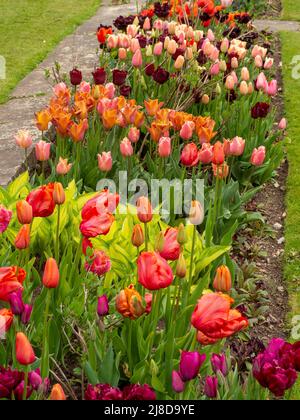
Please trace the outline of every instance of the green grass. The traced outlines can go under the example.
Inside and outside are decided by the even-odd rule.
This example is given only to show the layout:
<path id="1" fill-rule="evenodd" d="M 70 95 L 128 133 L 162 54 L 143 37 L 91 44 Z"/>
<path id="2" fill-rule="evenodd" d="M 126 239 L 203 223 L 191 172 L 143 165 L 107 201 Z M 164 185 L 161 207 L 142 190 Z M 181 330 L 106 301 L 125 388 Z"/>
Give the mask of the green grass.
<path id="1" fill-rule="evenodd" d="M 283 10 L 282 15 L 282 19 L 287 20 L 295 20 L 300 21 L 300 0 L 282 0 Z"/>
<path id="2" fill-rule="evenodd" d="M 287 182 L 287 192 L 286 199 L 287 215 L 285 227 L 285 259 L 284 274 L 288 285 L 290 306 L 290 319 L 296 315 L 300 315 L 300 117 L 300 52 L 299 48 L 300 42 L 300 33 L 293 33 L 281 32 L 282 50 L 282 54 L 285 97 L 285 110 L 288 121 L 288 134 L 290 141 L 287 147 L 289 170 Z M 299 385 L 295 386 L 292 395 L 292 399 L 300 399 L 300 384 L 298 380 Z M 292 64 L 295 56 L 298 56 L 299 69 L 295 68 L 295 64 Z M 293 69 L 295 74 L 293 75 Z"/>
<path id="3" fill-rule="evenodd" d="M 101 0 L 86 0 L 82 1 L 76 0 L 0 0 L 0 12 L 1 16 L 0 23 L 0 56 L 4 56 L 6 60 L 6 80 L 0 80 L 0 104 L 6 101 L 10 92 L 22 78 L 35 68 L 37 64 L 43 60 L 46 56 L 65 36 L 73 32 L 78 25 L 92 16 L 100 5 Z"/>

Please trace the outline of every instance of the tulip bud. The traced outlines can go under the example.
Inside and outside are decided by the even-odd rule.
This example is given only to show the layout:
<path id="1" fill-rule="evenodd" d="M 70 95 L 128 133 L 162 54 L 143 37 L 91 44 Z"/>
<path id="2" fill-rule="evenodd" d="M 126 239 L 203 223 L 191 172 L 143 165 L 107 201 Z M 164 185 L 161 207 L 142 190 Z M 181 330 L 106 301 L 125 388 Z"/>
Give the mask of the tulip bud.
<path id="1" fill-rule="evenodd" d="M 111 152 L 102 152 L 102 154 L 98 154 L 98 166 L 100 171 L 105 172 L 109 172 L 112 168 L 113 162 L 111 154 Z"/>
<path id="2" fill-rule="evenodd" d="M 219 67 L 220 71 L 225 72 L 227 69 L 227 65 L 225 61 L 223 60 L 222 59 L 219 63 Z"/>
<path id="3" fill-rule="evenodd" d="M 204 94 L 201 99 L 201 102 L 206 105 L 210 102 L 210 99 L 208 95 L 206 94 Z"/>
<path id="4" fill-rule="evenodd" d="M 222 91 L 221 87 L 219 83 L 218 82 L 215 88 L 215 93 L 218 95 L 220 95 Z"/>
<path id="5" fill-rule="evenodd" d="M 235 57 L 234 56 L 231 60 L 231 66 L 233 69 L 237 69 L 239 66 L 238 59 Z"/>
<path id="6" fill-rule="evenodd" d="M 24 309 L 21 316 L 21 321 L 23 325 L 27 325 L 30 321 L 31 315 L 33 308 L 31 305 L 25 304 L 24 307 Z"/>
<path id="7" fill-rule="evenodd" d="M 181 70 L 184 64 L 185 60 L 183 56 L 181 55 L 179 55 L 176 60 L 174 64 L 174 68 L 177 70 Z"/>
<path id="8" fill-rule="evenodd" d="M 182 222 L 179 226 L 178 230 L 177 241 L 180 245 L 184 245 L 187 241 L 186 230 L 185 232 L 185 227 Z"/>
<path id="9" fill-rule="evenodd" d="M 189 381 L 196 378 L 199 372 L 200 368 L 204 362 L 206 358 L 205 354 L 201 355 L 196 351 L 192 352 L 184 351 L 181 353 L 180 366 L 180 375 L 183 381 Z"/>
<path id="10" fill-rule="evenodd" d="M 255 65 L 257 68 L 261 68 L 263 65 L 263 61 L 261 56 L 259 55 L 258 54 L 255 58 Z"/>
<path id="11" fill-rule="evenodd" d="M 187 270 L 186 263 L 183 253 L 181 253 L 178 260 L 176 268 L 176 276 L 180 278 L 182 278 L 186 277 Z"/>
<path id="12" fill-rule="evenodd" d="M 233 90 L 235 86 L 234 78 L 233 77 L 229 75 L 230 76 L 227 76 L 225 84 L 225 87 L 229 90 Z"/>
<path id="13" fill-rule="evenodd" d="M 149 46 L 146 46 L 146 57 L 151 57 L 153 54 L 153 50 L 151 45 L 147 45 Z"/>
<path id="14" fill-rule="evenodd" d="M 213 354 L 211 358 L 211 362 L 212 368 L 215 374 L 216 374 L 219 372 L 221 372 L 224 377 L 228 374 L 228 369 L 227 362 L 225 354 L 219 354 L 221 355 L 215 354 Z"/>
<path id="15" fill-rule="evenodd" d="M 50 154 L 51 144 L 41 140 L 41 141 L 37 143 L 35 147 L 36 159 L 39 161 L 45 161 L 49 160 L 50 156 Z"/>
<path id="16" fill-rule="evenodd" d="M 29 248 L 30 242 L 30 225 L 27 224 L 22 226 L 18 234 L 15 239 L 15 241 L 14 243 L 16 248 L 20 250 Z"/>
<path id="17" fill-rule="evenodd" d="M 70 81 L 73 86 L 79 86 L 82 81 L 82 72 L 79 70 L 75 68 L 74 69 L 70 71 Z"/>
<path id="18" fill-rule="evenodd" d="M 227 292 L 231 289 L 232 285 L 232 283 L 231 274 L 229 268 L 225 265 L 223 265 L 219 267 L 218 266 L 216 274 L 214 279 L 213 286 L 216 291 L 223 292 Z"/>
<path id="19" fill-rule="evenodd" d="M 194 225 L 199 225 L 203 222 L 204 218 L 204 211 L 203 207 L 201 203 L 195 200 L 196 201 L 192 201 L 190 210 L 189 219 L 190 223 Z"/>
<path id="20" fill-rule="evenodd" d="M 163 47 L 163 43 L 161 42 L 159 42 L 155 44 L 153 50 L 153 55 L 158 56 L 160 56 L 162 53 Z"/>
<path id="21" fill-rule="evenodd" d="M 36 357 L 32 347 L 29 341 L 25 335 L 24 333 L 18 332 L 16 336 L 16 358 L 18 363 L 25 366 L 32 364 L 36 359 Z"/>
<path id="22" fill-rule="evenodd" d="M 170 137 L 161 137 L 159 141 L 158 149 L 158 153 L 160 157 L 165 158 L 170 156 L 171 152 L 171 141 Z"/>
<path id="23" fill-rule="evenodd" d="M 107 296 L 105 294 L 98 298 L 97 313 L 100 318 L 105 316 L 109 314 L 109 304 Z"/>
<path id="24" fill-rule="evenodd" d="M 133 149 L 132 145 L 130 141 L 126 136 L 122 141 L 120 145 L 120 151 L 123 157 L 128 157 L 132 156 L 134 152 Z"/>
<path id="25" fill-rule="evenodd" d="M 131 239 L 133 246 L 137 247 L 137 248 L 141 247 L 144 243 L 145 239 L 144 237 L 144 233 L 142 228 L 141 225 L 135 225 L 133 229 L 132 237 Z"/>
<path id="26" fill-rule="evenodd" d="M 50 400 L 57 400 L 61 401 L 66 400 L 66 397 L 62 387 L 58 384 L 57 384 L 53 386 L 50 396 Z"/>
<path id="27" fill-rule="evenodd" d="M 148 198 L 146 197 L 140 197 L 137 201 L 137 215 L 141 223 L 148 223 L 152 220 L 153 216 L 153 210 L 150 202 Z"/>
<path id="28" fill-rule="evenodd" d="M 39 375 L 39 370 L 35 371 L 29 372 L 28 377 L 29 382 L 32 387 L 35 391 L 38 391 L 42 385 L 43 384 L 43 380 L 40 374 Z"/>
<path id="29" fill-rule="evenodd" d="M 159 253 L 161 253 L 162 252 L 164 248 L 165 240 L 164 232 L 161 231 L 158 235 L 156 239 L 155 246 L 155 250 Z"/>
<path id="30" fill-rule="evenodd" d="M 243 80 L 240 84 L 240 91 L 242 95 L 247 95 L 248 93 L 248 86 L 246 82 L 246 81 Z"/>
<path id="31" fill-rule="evenodd" d="M 54 184 L 53 199 L 56 205 L 60 205 L 64 204 L 65 200 L 65 194 L 64 189 L 61 183 L 57 182 Z"/>
<path id="32" fill-rule="evenodd" d="M 221 43 L 221 45 L 220 49 L 222 53 L 226 53 L 228 51 L 229 45 L 229 40 L 226 38 L 224 38 Z"/>
<path id="33" fill-rule="evenodd" d="M 33 211 L 31 206 L 26 200 L 22 200 L 22 201 L 17 202 L 16 206 L 17 216 L 19 223 L 24 225 L 25 224 L 26 224 L 30 225 L 32 221 L 33 217 Z"/>
<path id="34" fill-rule="evenodd" d="M 128 137 L 131 142 L 133 143 L 137 143 L 140 137 L 140 131 L 139 129 L 135 127 L 131 127 L 128 133 Z"/>
<path id="35" fill-rule="evenodd" d="M 217 396 L 218 381 L 217 377 L 207 376 L 205 380 L 204 391 L 205 395 L 209 398 L 216 398 Z"/>
<path id="36" fill-rule="evenodd" d="M 19 291 L 11 293 L 10 292 L 9 298 L 9 302 L 11 309 L 12 313 L 15 315 L 21 315 L 23 312 L 24 308 L 24 304 L 22 298 L 22 292 L 20 289 Z"/>
<path id="37" fill-rule="evenodd" d="M 118 52 L 118 56 L 120 60 L 126 60 L 127 56 L 127 50 L 124 48 L 120 48 Z"/>
<path id="38" fill-rule="evenodd" d="M 173 371 L 172 374 L 172 387 L 174 391 L 174 392 L 179 393 L 183 392 L 185 387 L 185 385 L 180 375 L 177 371 Z"/>
<path id="39" fill-rule="evenodd" d="M 15 141 L 16 143 L 20 148 L 27 149 L 31 146 L 33 142 L 32 137 L 28 131 L 26 130 L 20 130 L 15 137 Z"/>
<path id="40" fill-rule="evenodd" d="M 46 263 L 43 276 L 43 285 L 47 288 L 51 289 L 52 288 L 57 288 L 59 284 L 60 275 L 58 267 L 55 259 L 53 258 L 49 258 Z"/>
<path id="41" fill-rule="evenodd" d="M 243 81 L 249 81 L 250 77 L 249 71 L 247 67 L 243 67 L 241 71 L 241 77 Z"/>
<path id="42" fill-rule="evenodd" d="M 251 81 L 248 85 L 248 94 L 252 94 L 254 92 L 254 88 L 252 83 Z"/>
<path id="43" fill-rule="evenodd" d="M 56 167 L 56 173 L 59 175 L 65 175 L 71 170 L 72 166 L 72 164 L 68 164 L 68 159 L 64 159 L 60 157 L 59 160 L 59 161 Z"/>
<path id="44" fill-rule="evenodd" d="M 278 128 L 281 130 L 285 130 L 287 127 L 287 120 L 284 118 L 282 118 L 278 125 Z"/>

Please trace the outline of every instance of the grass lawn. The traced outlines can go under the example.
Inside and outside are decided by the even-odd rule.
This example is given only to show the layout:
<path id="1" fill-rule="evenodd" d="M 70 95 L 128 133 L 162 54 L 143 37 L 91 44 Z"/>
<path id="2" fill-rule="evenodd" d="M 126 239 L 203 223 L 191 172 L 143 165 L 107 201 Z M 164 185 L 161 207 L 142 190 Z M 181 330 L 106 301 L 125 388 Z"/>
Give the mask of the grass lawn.
<path id="1" fill-rule="evenodd" d="M 67 35 L 73 32 L 76 27 L 95 13 L 102 0 L 84 0 L 84 1 L 72 0 L 0 0 L 0 12 L 1 16 L 0 23 L 0 56 L 4 56 L 6 60 L 6 80 L 0 80 L 0 103 L 5 102 L 8 98 L 9 93 L 24 76 L 34 69 L 37 64 L 42 61 L 49 52 Z"/>
<path id="2" fill-rule="evenodd" d="M 296 315 L 300 315 L 300 121 L 299 117 L 300 113 L 300 52 L 299 48 L 300 42 L 300 33 L 293 33 L 283 32 L 281 36 L 282 43 L 284 83 L 285 95 L 285 109 L 288 122 L 288 135 L 292 142 L 287 146 L 289 166 L 289 173 L 287 183 L 287 194 L 286 198 L 287 214 L 285 229 L 285 237 L 286 241 L 285 250 L 285 277 L 288 284 L 290 299 L 290 310 L 291 318 Z M 299 386 L 294 388 L 292 399 L 300 399 L 300 383 Z M 298 56 L 298 70 L 292 62 L 294 56 Z M 293 68 L 295 73 L 293 76 Z"/>
<path id="3" fill-rule="evenodd" d="M 296 20 L 300 21 L 300 0 L 282 0 L 283 9 L 282 18 L 282 19 L 287 20 Z"/>

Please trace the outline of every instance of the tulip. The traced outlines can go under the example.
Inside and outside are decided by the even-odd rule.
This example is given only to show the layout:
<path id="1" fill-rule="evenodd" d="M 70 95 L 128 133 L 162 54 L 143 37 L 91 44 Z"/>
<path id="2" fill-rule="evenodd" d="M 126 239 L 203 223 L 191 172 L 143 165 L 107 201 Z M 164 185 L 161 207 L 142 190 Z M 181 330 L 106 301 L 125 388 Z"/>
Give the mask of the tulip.
<path id="1" fill-rule="evenodd" d="M 122 61 L 126 60 L 127 56 L 127 50 L 123 48 L 120 48 L 118 51 L 118 58 Z"/>
<path id="2" fill-rule="evenodd" d="M 241 71 L 241 77 L 243 81 L 249 81 L 250 77 L 249 71 L 247 67 L 243 67 Z"/>
<path id="3" fill-rule="evenodd" d="M 157 290 L 168 287 L 172 284 L 174 278 L 171 267 L 170 267 L 165 259 L 161 257 L 158 253 L 154 252 L 143 252 L 138 259 L 138 279 L 139 283 L 149 290 Z"/>
<path id="4" fill-rule="evenodd" d="M 180 131 L 180 135 L 182 139 L 187 140 L 189 140 L 193 135 L 193 134 L 195 127 L 195 123 L 191 121 L 188 121 L 184 123 Z"/>
<path id="5" fill-rule="evenodd" d="M 109 172 L 112 168 L 113 162 L 110 150 L 109 152 L 103 152 L 100 154 L 98 154 L 98 166 L 100 171 L 105 172 Z"/>
<path id="6" fill-rule="evenodd" d="M 222 53 L 226 53 L 228 51 L 229 45 L 229 40 L 226 38 L 224 38 L 221 43 L 220 49 Z"/>
<path id="7" fill-rule="evenodd" d="M 287 120 L 284 118 L 282 118 L 278 125 L 278 128 L 281 130 L 285 130 L 287 127 Z"/>
<path id="8" fill-rule="evenodd" d="M 33 142 L 32 137 L 29 132 L 30 131 L 24 130 L 20 130 L 15 137 L 16 144 L 21 148 L 26 149 L 27 149 L 31 146 Z"/>
<path id="9" fill-rule="evenodd" d="M 233 156 L 240 156 L 244 153 L 245 145 L 245 140 L 240 137 L 236 136 L 237 137 L 234 137 L 230 143 L 230 154 Z"/>
<path id="10" fill-rule="evenodd" d="M 24 305 L 22 297 L 22 292 L 23 291 L 19 290 L 15 292 L 14 292 L 9 295 L 9 302 L 11 309 L 12 313 L 15 315 L 20 315 L 23 313 L 24 309 Z"/>
<path id="11" fill-rule="evenodd" d="M 79 88 L 78 91 L 82 93 L 88 93 L 88 95 L 91 91 L 91 87 L 89 83 L 85 81 L 82 81 L 80 85 L 79 84 Z"/>
<path id="12" fill-rule="evenodd" d="M 192 352 L 184 351 L 183 350 L 181 354 L 180 365 L 180 375 L 183 381 L 186 382 L 196 378 L 199 372 L 200 368 L 204 362 L 206 358 L 205 354 L 201 355 L 196 351 Z"/>
<path id="13" fill-rule="evenodd" d="M 31 206 L 24 200 L 17 202 L 16 206 L 17 216 L 18 220 L 20 224 L 31 224 L 31 223 L 33 219 L 33 211 Z"/>
<path id="14" fill-rule="evenodd" d="M 82 81 L 82 72 L 79 70 L 75 68 L 74 69 L 70 71 L 70 81 L 73 86 L 79 86 Z"/>
<path id="15" fill-rule="evenodd" d="M 177 70 L 181 70 L 183 68 L 185 61 L 184 57 L 181 55 L 179 55 L 176 60 L 174 64 L 174 68 Z"/>
<path id="16" fill-rule="evenodd" d="M 106 76 L 106 72 L 104 68 L 98 68 L 92 73 L 94 80 L 95 84 L 97 85 L 101 85 L 105 84 L 107 75 Z"/>
<path id="17" fill-rule="evenodd" d="M 171 154 L 171 138 L 169 137 L 161 137 L 159 141 L 158 148 L 158 153 L 160 157 L 165 158 L 170 156 Z"/>
<path id="18" fill-rule="evenodd" d="M 225 87 L 229 90 L 233 90 L 235 88 L 235 84 L 234 79 L 233 77 L 229 75 L 230 76 L 227 76 L 225 84 Z"/>
<path id="19" fill-rule="evenodd" d="M 264 69 L 268 70 L 271 69 L 274 63 L 274 59 L 272 58 L 267 58 L 265 61 L 264 65 Z"/>
<path id="20" fill-rule="evenodd" d="M 149 99 L 147 102 L 145 99 L 144 103 L 146 111 L 149 116 L 155 116 L 161 108 L 163 106 L 163 102 L 159 102 L 157 99 L 153 100 Z"/>
<path id="21" fill-rule="evenodd" d="M 120 86 L 124 84 L 127 77 L 127 71 L 123 70 L 114 69 L 112 73 L 113 73 L 113 82 L 116 86 Z"/>
<path id="22" fill-rule="evenodd" d="M 52 118 L 50 113 L 46 108 L 45 110 L 35 113 L 36 121 L 36 125 L 38 129 L 39 130 L 43 132 L 43 131 L 47 131 L 49 127 L 49 123 L 50 123 Z M 27 139 L 29 142 L 29 147 L 32 143 L 32 139 Z"/>
<path id="23" fill-rule="evenodd" d="M 258 54 L 255 58 L 254 63 L 255 61 L 255 65 L 257 68 L 261 68 L 263 65 L 263 61 L 261 56 L 259 55 Z"/>
<path id="24" fill-rule="evenodd" d="M 63 389 L 60 384 L 57 384 L 53 386 L 50 396 L 50 400 L 56 400 L 61 401 L 66 400 L 66 397 L 64 392 Z"/>
<path id="25" fill-rule="evenodd" d="M 173 40 L 173 39 L 169 41 L 167 48 L 167 52 L 171 55 L 173 55 L 176 51 L 178 47 L 178 46 L 175 40 Z"/>
<path id="26" fill-rule="evenodd" d="M 218 141 L 214 144 L 213 149 L 213 154 L 212 163 L 214 163 L 216 165 L 221 165 L 224 163 L 225 157 L 224 149 L 223 144 L 219 141 Z"/>
<path id="27" fill-rule="evenodd" d="M 191 167 L 196 166 L 199 162 L 199 152 L 196 144 L 194 143 L 188 143 L 183 149 L 181 155 L 180 161 L 184 166 Z"/>
<path id="28" fill-rule="evenodd" d="M 222 165 L 220 165 L 212 164 L 213 172 L 215 177 L 219 179 L 223 179 L 227 178 L 227 177 L 229 173 L 229 167 L 225 161 Z"/>
<path id="29" fill-rule="evenodd" d="M 4 335 L 5 332 L 9 331 L 13 322 L 13 313 L 11 310 L 4 308 L 2 309 L 0 309 L 0 339 L 2 339 Z M 1 385 L 3 385 L 1 382 L 1 367 L 0 370 L 0 399 L 1 397 Z"/>
<path id="30" fill-rule="evenodd" d="M 217 377 L 207 376 L 205 380 L 204 391 L 205 395 L 209 398 L 215 398 L 217 397 L 218 379 Z"/>
<path id="31" fill-rule="evenodd" d="M 0 267 L 0 300 L 8 303 L 10 294 L 19 290 L 23 290 L 22 285 L 26 277 L 26 272 L 22 268 L 15 266 L 11 267 Z"/>
<path id="32" fill-rule="evenodd" d="M 247 95 L 249 93 L 248 86 L 246 81 L 242 81 L 240 85 L 240 91 L 242 95 Z"/>
<path id="33" fill-rule="evenodd" d="M 16 336 L 16 358 L 18 363 L 25 366 L 29 365 L 35 362 L 36 358 L 35 354 L 31 345 L 27 337 L 22 332 L 18 332 Z"/>
<path id="34" fill-rule="evenodd" d="M 131 142 L 133 143 L 137 143 L 139 141 L 140 135 L 140 131 L 139 129 L 135 127 L 131 127 L 128 133 L 128 137 Z"/>
<path id="35" fill-rule="evenodd" d="M 111 262 L 109 257 L 105 252 L 100 250 L 96 250 L 91 257 L 92 263 L 86 262 L 85 267 L 85 268 L 87 272 L 91 272 L 100 277 L 110 271 L 111 267 Z"/>
<path id="36" fill-rule="evenodd" d="M 36 159 L 39 161 L 45 161 L 49 160 L 50 156 L 50 154 L 51 144 L 41 140 L 41 141 L 37 143 L 35 147 Z"/>
<path id="37" fill-rule="evenodd" d="M 97 313 L 100 318 L 101 318 L 109 314 L 109 304 L 107 296 L 105 294 L 98 298 Z"/>
<path id="38" fill-rule="evenodd" d="M 141 224 L 140 226 L 139 224 L 134 226 L 132 235 L 131 239 L 132 245 L 138 248 L 142 246 L 144 244 L 145 240 L 144 234 Z"/>
<path id="39" fill-rule="evenodd" d="M 227 65 L 225 61 L 223 60 L 222 59 L 219 63 L 219 65 L 220 71 L 225 72 L 227 71 Z"/>
<path id="40" fill-rule="evenodd" d="M 185 278 L 187 273 L 187 268 L 185 258 L 183 253 L 181 253 L 178 259 L 178 261 L 176 267 L 176 276 L 180 278 Z"/>
<path id="41" fill-rule="evenodd" d="M 277 93 L 278 88 L 277 85 L 277 80 L 272 80 L 268 85 L 267 90 L 267 94 L 270 96 L 275 96 Z"/>
<path id="42" fill-rule="evenodd" d="M 237 69 L 239 67 L 239 63 L 237 58 L 235 57 L 234 56 L 231 60 L 231 66 L 233 69 Z"/>
<path id="43" fill-rule="evenodd" d="M 211 362 L 212 368 L 215 374 L 216 374 L 219 372 L 221 372 L 224 377 L 228 374 L 228 369 L 227 362 L 225 354 L 212 354 L 211 358 Z"/>
<path id="44" fill-rule="evenodd" d="M 170 74 L 168 71 L 161 67 L 158 67 L 157 69 L 153 71 L 152 76 L 153 80 L 157 83 L 161 85 L 165 83 L 169 80 L 170 76 Z"/>
<path id="45" fill-rule="evenodd" d="M 161 257 L 162 257 L 166 260 L 171 260 L 173 261 L 178 260 L 180 253 L 180 245 L 177 240 L 178 232 L 179 231 L 175 228 L 169 228 L 164 232 L 160 232 L 162 233 L 163 241 L 161 249 L 159 249 L 159 253 Z"/>
<path id="46" fill-rule="evenodd" d="M 30 321 L 31 315 L 33 308 L 31 305 L 25 304 L 24 303 L 24 307 L 23 311 L 21 315 L 21 321 L 23 325 L 27 325 Z"/>
<path id="47" fill-rule="evenodd" d="M 223 8 L 227 8 L 231 6 L 233 2 L 233 0 L 221 0 L 221 4 Z"/>
<path id="48" fill-rule="evenodd" d="M 145 311 L 145 307 L 143 303 L 143 300 L 140 294 L 135 290 L 134 285 L 130 285 L 130 286 L 126 288 L 119 293 L 116 298 L 116 307 L 117 311 L 125 317 L 132 319 L 136 319 L 140 317 Z"/>
<path id="49" fill-rule="evenodd" d="M 66 175 L 71 170 L 72 166 L 72 164 L 68 164 L 68 159 L 64 159 L 60 157 L 59 160 L 59 161 L 56 167 L 56 173 L 59 175 Z"/>
<path id="50" fill-rule="evenodd" d="M 53 199 L 56 205 L 60 205 L 59 206 L 65 203 L 65 198 L 66 200 L 64 189 L 61 183 L 57 182 L 54 184 Z"/>
<path id="51" fill-rule="evenodd" d="M 217 268 L 216 274 L 214 279 L 213 286 L 216 291 L 223 292 L 227 292 L 231 289 L 232 285 L 232 283 L 231 274 L 229 269 L 226 265 L 222 265 Z"/>
<path id="52" fill-rule="evenodd" d="M 213 64 L 211 68 L 210 69 L 210 74 L 213 76 L 218 75 L 220 71 L 220 65 L 218 61 L 217 63 Z"/>
<path id="53" fill-rule="evenodd" d="M 144 22 L 143 27 L 144 31 L 147 31 L 151 29 L 151 23 L 149 17 L 146 17 L 145 21 Z"/>
<path id="54" fill-rule="evenodd" d="M 60 275 L 58 266 L 56 260 L 53 258 L 49 258 L 46 262 L 44 270 L 43 279 L 43 283 L 44 287 L 49 288 L 47 289 L 57 288 L 59 284 Z"/>
<path id="55" fill-rule="evenodd" d="M 256 148 L 253 150 L 250 161 L 254 166 L 261 166 L 265 160 L 266 152 L 265 146 L 260 146 L 258 149 Z"/>
<path id="56" fill-rule="evenodd" d="M 147 197 L 140 197 L 137 201 L 137 215 L 139 220 L 143 223 L 150 223 L 153 217 L 153 210 L 150 202 Z"/>
<path id="57" fill-rule="evenodd" d="M 174 391 L 174 392 L 179 393 L 183 392 L 185 387 L 185 385 L 180 375 L 177 371 L 173 371 L 172 374 L 172 387 Z"/>
<path id="58" fill-rule="evenodd" d="M 213 147 L 208 143 L 204 143 L 203 142 L 202 147 L 199 153 L 199 161 L 203 164 L 207 164 L 211 163 L 213 156 Z"/>
<path id="59" fill-rule="evenodd" d="M 114 218 L 110 213 L 106 213 L 102 214 L 98 214 L 89 218 L 82 220 L 80 227 L 81 233 L 85 236 L 89 238 L 92 238 L 101 235 L 105 235 L 109 232 L 112 225 L 115 219 Z"/>
<path id="60" fill-rule="evenodd" d="M 163 43 L 161 42 L 159 42 L 155 44 L 153 50 L 153 54 L 156 56 L 160 56 L 162 54 L 163 48 Z"/>
<path id="61" fill-rule="evenodd" d="M 205 105 L 207 105 L 210 101 L 210 99 L 208 95 L 206 94 L 204 94 L 201 99 L 201 102 Z"/>
<path id="62" fill-rule="evenodd" d="M 262 71 L 258 76 L 256 83 L 256 88 L 259 90 L 264 90 L 262 91 L 267 92 L 268 86 L 268 82 L 266 78 L 264 73 Z"/>
<path id="63" fill-rule="evenodd" d="M 0 232 L 1 234 L 5 232 L 7 229 L 11 220 L 12 216 L 12 211 L 6 209 L 4 206 L 0 205 Z"/>
<path id="64" fill-rule="evenodd" d="M 191 202 L 191 206 L 189 216 L 189 222 L 194 225 L 201 225 L 204 219 L 204 215 L 205 215 L 203 207 L 199 201 L 197 201 L 195 200 Z"/>
<path id="65" fill-rule="evenodd" d="M 30 243 L 30 225 L 28 224 L 24 225 L 23 225 L 20 230 L 15 239 L 14 244 L 17 249 L 21 250 L 26 249 L 29 247 Z"/>
<path id="66" fill-rule="evenodd" d="M 130 141 L 127 137 L 125 137 L 120 144 L 120 151 L 123 157 L 128 157 L 132 156 L 134 152 L 133 149 L 132 145 Z"/>
<path id="67" fill-rule="evenodd" d="M 143 62 L 141 50 L 139 48 L 134 54 L 132 58 L 132 65 L 137 68 L 143 67 L 142 66 Z"/>

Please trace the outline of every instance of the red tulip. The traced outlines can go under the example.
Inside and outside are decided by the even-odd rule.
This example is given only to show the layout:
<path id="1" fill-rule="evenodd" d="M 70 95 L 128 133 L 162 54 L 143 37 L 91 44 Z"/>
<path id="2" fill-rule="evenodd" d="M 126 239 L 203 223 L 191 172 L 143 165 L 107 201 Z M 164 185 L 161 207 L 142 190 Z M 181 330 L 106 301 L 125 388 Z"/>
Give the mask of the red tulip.
<path id="1" fill-rule="evenodd" d="M 171 267 L 170 267 L 165 259 L 161 257 L 158 253 L 154 252 L 143 252 L 138 259 L 138 281 L 146 288 L 150 290 L 156 290 L 168 287 L 172 284 L 174 278 Z"/>
<path id="2" fill-rule="evenodd" d="M 59 284 L 60 275 L 58 266 L 56 260 L 53 258 L 49 258 L 46 263 L 44 270 L 43 279 L 43 285 L 47 288 L 51 289 L 52 288 L 57 288 Z"/>
<path id="3" fill-rule="evenodd" d="M 17 215 L 19 223 L 24 225 L 25 224 L 31 224 L 33 217 L 33 211 L 31 205 L 26 202 L 28 201 L 23 200 L 18 202 L 17 201 L 16 207 Z"/>
<path id="4" fill-rule="evenodd" d="M 100 250 L 95 250 L 91 258 L 92 262 L 91 263 L 87 262 L 86 261 L 85 267 L 86 271 L 89 271 L 99 276 L 99 277 L 102 276 L 109 271 L 110 271 L 111 267 L 111 263 L 110 258 L 106 254 L 105 252 Z"/>
<path id="5" fill-rule="evenodd" d="M 171 260 L 173 261 L 178 260 L 180 253 L 180 245 L 177 240 L 178 230 L 174 228 L 168 228 L 164 233 L 164 242 L 162 250 L 158 253 L 166 260 Z"/>
<path id="6" fill-rule="evenodd" d="M 26 249 L 29 247 L 30 243 L 30 225 L 26 224 L 27 225 L 23 225 L 20 230 L 15 239 L 15 241 L 14 243 L 16 248 L 20 250 Z"/>
<path id="7" fill-rule="evenodd" d="M 26 277 L 26 272 L 21 268 L 14 266 L 12 267 L 0 267 L 0 300 L 7 302 L 9 301 L 9 297 L 11 293 L 16 292 L 23 289 L 22 285 Z"/>
<path id="8" fill-rule="evenodd" d="M 35 354 L 31 345 L 24 333 L 18 332 L 16 336 L 16 358 L 19 364 L 26 366 L 31 364 L 35 362 L 36 358 Z"/>
<path id="9" fill-rule="evenodd" d="M 194 143 L 190 143 L 185 146 L 182 151 L 180 161 L 184 166 L 191 167 L 196 166 L 199 162 L 199 152 L 196 144 Z"/>
<path id="10" fill-rule="evenodd" d="M 218 141 L 214 144 L 213 149 L 213 154 L 212 163 L 217 165 L 221 165 L 224 163 L 225 157 L 224 149 L 223 144 L 219 141 Z"/>
<path id="11" fill-rule="evenodd" d="M 144 223 L 148 223 L 152 220 L 153 216 L 153 210 L 150 202 L 148 198 L 146 197 L 140 197 L 137 201 L 137 214 L 140 221 L 140 222 Z"/>
<path id="12" fill-rule="evenodd" d="M 26 200 L 31 206 L 33 210 L 33 217 L 48 217 L 52 215 L 55 209 L 55 203 L 53 197 L 54 185 L 55 184 L 51 183 L 47 185 L 42 186 L 35 190 L 30 193 L 26 199 Z"/>

